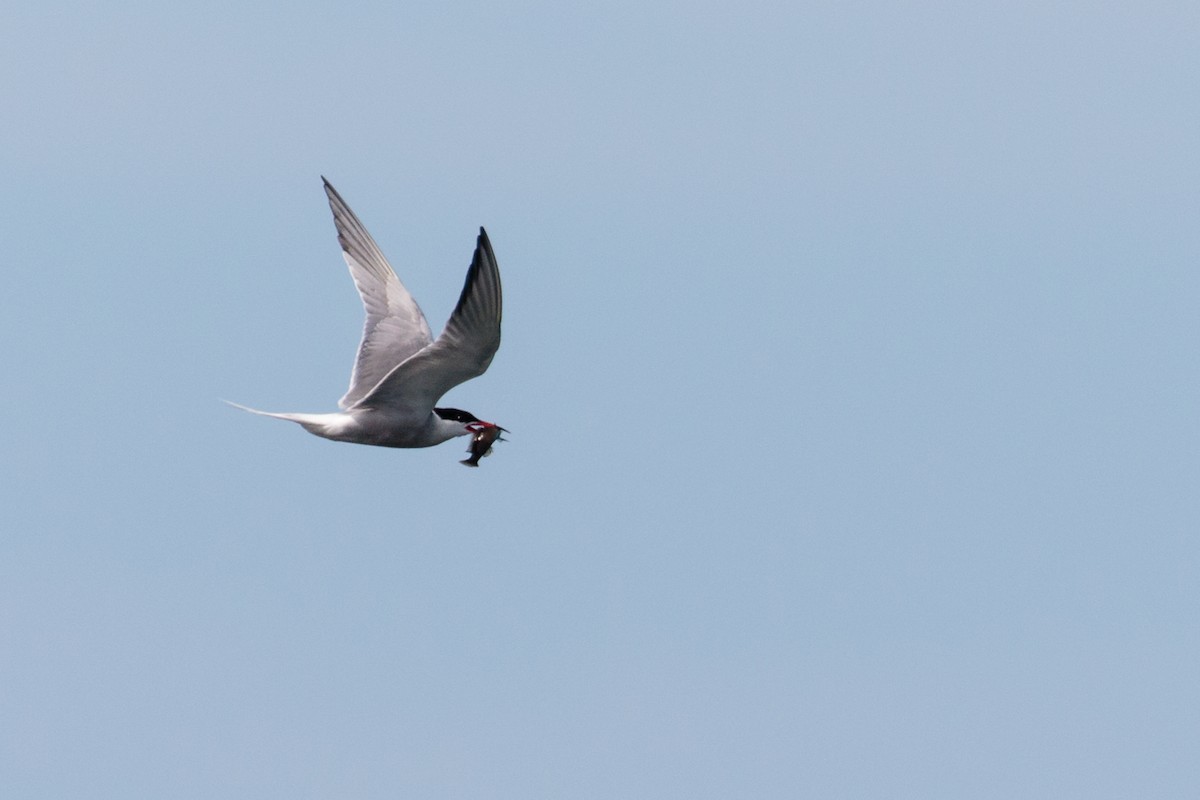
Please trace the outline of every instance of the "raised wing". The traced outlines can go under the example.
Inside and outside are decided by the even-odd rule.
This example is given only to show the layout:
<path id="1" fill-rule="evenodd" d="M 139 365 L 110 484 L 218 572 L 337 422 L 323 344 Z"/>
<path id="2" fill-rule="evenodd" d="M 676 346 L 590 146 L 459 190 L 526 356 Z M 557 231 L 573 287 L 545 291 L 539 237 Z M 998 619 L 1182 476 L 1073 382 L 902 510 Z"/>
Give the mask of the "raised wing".
<path id="1" fill-rule="evenodd" d="M 393 368 L 430 344 L 432 340 L 430 328 L 419 306 L 401 282 L 364 226 L 328 181 L 322 177 L 346 263 L 361 297 L 366 313 L 364 328 L 348 391 L 339 401 L 339 407 L 346 409 L 354 405 L 375 387 Z"/>
<path id="2" fill-rule="evenodd" d="M 455 386 L 486 372 L 498 348 L 501 336 L 502 292 L 498 266 L 485 230 L 481 227 L 473 259 L 458 302 L 443 331 L 436 341 L 393 369 L 378 385 L 357 403 L 361 407 L 392 408 L 418 414 L 428 413 L 442 395 Z"/>

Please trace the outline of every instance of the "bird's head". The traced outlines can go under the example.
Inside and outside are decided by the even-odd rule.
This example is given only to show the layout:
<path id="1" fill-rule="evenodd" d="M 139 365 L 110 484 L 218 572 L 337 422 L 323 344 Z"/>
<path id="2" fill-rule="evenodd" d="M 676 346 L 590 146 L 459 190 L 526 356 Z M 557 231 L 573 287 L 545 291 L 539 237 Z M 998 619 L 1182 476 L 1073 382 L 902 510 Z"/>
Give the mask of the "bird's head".
<path id="1" fill-rule="evenodd" d="M 438 417 L 447 422 L 461 424 L 461 431 L 455 435 L 478 434 L 485 431 L 496 431 L 495 439 L 500 439 L 499 434 L 508 431 L 494 423 L 481 420 L 469 412 L 458 409 L 448 408 L 435 408 L 434 411 Z"/>

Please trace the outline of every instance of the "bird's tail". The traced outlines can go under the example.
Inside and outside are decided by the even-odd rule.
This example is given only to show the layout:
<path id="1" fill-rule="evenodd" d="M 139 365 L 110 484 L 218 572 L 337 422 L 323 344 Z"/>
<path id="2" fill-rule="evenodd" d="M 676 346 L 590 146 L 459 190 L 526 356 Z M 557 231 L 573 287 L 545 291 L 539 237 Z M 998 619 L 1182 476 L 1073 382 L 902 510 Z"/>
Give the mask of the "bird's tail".
<path id="1" fill-rule="evenodd" d="M 221 400 L 231 406 L 253 414 L 295 422 L 314 432 L 325 429 L 325 422 L 324 418 L 330 415 L 303 413 L 268 412 L 252 408 L 227 400 Z"/>
<path id="2" fill-rule="evenodd" d="M 285 419 L 289 419 L 292 415 L 281 413 L 263 411 L 245 406 L 229 400 L 221 400 L 226 404 L 238 409 L 254 414 L 264 416 Z"/>

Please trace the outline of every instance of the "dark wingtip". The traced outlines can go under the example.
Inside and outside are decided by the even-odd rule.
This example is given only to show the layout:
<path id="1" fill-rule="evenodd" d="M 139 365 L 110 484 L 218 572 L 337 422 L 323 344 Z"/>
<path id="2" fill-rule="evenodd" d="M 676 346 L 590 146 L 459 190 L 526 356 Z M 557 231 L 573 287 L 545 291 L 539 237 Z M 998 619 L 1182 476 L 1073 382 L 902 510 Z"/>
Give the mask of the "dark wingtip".
<path id="1" fill-rule="evenodd" d="M 479 464 L 477 463 L 471 463 L 470 460 L 461 460 L 459 463 L 472 468 L 478 468 Z"/>

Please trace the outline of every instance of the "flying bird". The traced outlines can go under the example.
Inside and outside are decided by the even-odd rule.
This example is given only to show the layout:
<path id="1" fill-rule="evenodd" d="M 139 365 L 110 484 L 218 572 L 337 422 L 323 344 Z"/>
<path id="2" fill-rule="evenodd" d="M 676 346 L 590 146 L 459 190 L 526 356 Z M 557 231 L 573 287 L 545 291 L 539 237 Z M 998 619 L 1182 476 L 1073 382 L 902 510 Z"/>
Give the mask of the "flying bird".
<path id="1" fill-rule="evenodd" d="M 429 447 L 459 436 L 473 435 L 475 442 L 491 444 L 505 429 L 459 409 L 434 406 L 449 389 L 485 373 L 497 350 L 501 339 L 502 295 L 498 266 L 485 229 L 480 229 L 474 254 L 459 300 L 441 334 L 434 340 L 423 312 L 397 276 L 366 229 L 331 184 L 322 178 L 346 263 L 363 302 L 367 317 L 347 393 L 339 400 L 339 413 L 287 413 L 267 412 L 229 403 L 251 413 L 295 422 L 314 435 L 337 441 L 397 448 Z M 478 455 L 461 463 L 477 467 Z"/>

